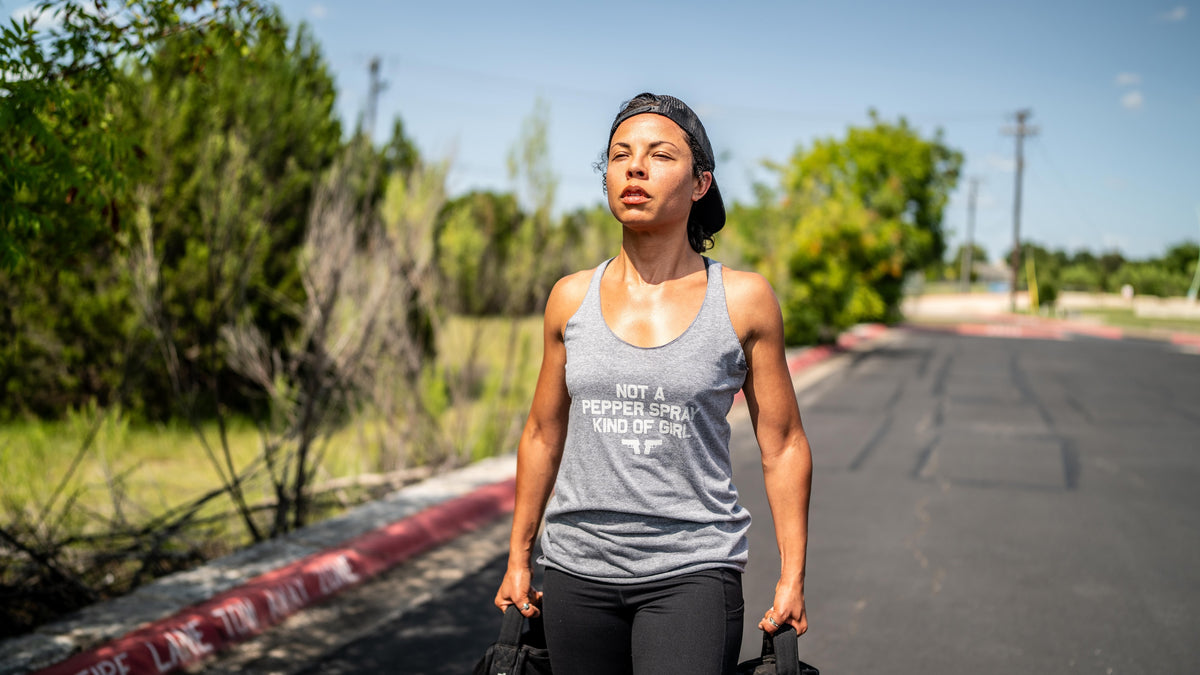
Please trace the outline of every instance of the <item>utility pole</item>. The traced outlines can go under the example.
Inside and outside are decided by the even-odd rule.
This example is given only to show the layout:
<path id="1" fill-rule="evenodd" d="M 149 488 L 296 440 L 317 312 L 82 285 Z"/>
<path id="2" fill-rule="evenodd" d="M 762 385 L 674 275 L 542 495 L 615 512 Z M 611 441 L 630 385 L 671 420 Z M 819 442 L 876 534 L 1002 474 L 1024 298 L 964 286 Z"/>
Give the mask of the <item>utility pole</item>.
<path id="1" fill-rule="evenodd" d="M 973 239 L 977 189 L 979 180 L 977 177 L 972 177 L 969 182 L 968 201 L 968 213 L 966 242 L 962 258 L 962 267 L 960 275 L 961 290 L 965 293 L 970 292 L 971 278 L 971 272 L 973 268 Z"/>
<path id="2" fill-rule="evenodd" d="M 364 127 L 363 132 L 368 139 L 373 138 L 375 127 L 377 104 L 379 94 L 386 88 L 386 82 L 380 81 L 380 59 L 377 55 L 370 60 L 369 69 L 370 81 L 366 107 L 363 122 Z"/>
<path id="3" fill-rule="evenodd" d="M 1022 182 L 1024 162 L 1023 157 L 1023 141 L 1026 136 L 1031 136 L 1037 134 L 1037 128 L 1026 124 L 1027 119 L 1033 114 L 1031 109 L 1023 109 L 1016 112 L 1017 125 L 1004 129 L 1004 133 L 1016 136 L 1016 157 L 1015 190 L 1013 216 L 1013 249 L 1011 257 L 1011 264 L 1010 311 L 1016 312 L 1017 282 L 1021 257 L 1020 224 L 1022 197 Z"/>

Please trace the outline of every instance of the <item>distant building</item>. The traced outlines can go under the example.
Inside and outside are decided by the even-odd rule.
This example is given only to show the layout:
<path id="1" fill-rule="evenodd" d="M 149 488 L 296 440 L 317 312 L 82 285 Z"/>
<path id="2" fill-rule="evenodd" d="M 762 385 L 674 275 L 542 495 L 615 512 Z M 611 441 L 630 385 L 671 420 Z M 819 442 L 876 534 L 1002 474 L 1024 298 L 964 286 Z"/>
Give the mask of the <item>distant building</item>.
<path id="1" fill-rule="evenodd" d="M 972 265 L 972 271 L 973 275 L 978 282 L 983 282 L 990 285 L 999 282 L 1007 283 L 1010 279 L 1011 274 L 1009 266 L 984 262 L 977 262 Z"/>

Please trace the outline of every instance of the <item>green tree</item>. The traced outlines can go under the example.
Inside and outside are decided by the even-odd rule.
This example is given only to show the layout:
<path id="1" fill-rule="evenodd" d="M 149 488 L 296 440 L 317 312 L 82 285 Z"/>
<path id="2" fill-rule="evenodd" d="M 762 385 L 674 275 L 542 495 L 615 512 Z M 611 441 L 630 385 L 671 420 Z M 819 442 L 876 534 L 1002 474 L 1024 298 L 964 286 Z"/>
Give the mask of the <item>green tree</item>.
<path id="1" fill-rule="evenodd" d="M 1166 297 L 1186 295 L 1194 277 L 1200 247 L 1193 243 L 1187 242 L 1170 247 L 1162 257 L 1136 261 L 1125 261 L 1111 276 L 1109 282 L 1115 290 L 1126 284 L 1131 285 L 1138 294 Z"/>
<path id="2" fill-rule="evenodd" d="M 622 242 L 622 229 L 619 223 L 613 216 L 606 202 L 568 212 L 562 217 L 560 227 L 563 235 L 561 261 L 556 269 L 551 267 L 547 276 L 557 278 L 572 272 L 597 266 L 601 261 L 617 254 Z M 550 260 L 546 262 L 553 266 L 554 261 Z"/>
<path id="3" fill-rule="evenodd" d="M 145 149 L 144 125 L 131 120 L 132 103 L 143 89 L 129 74 L 162 55 L 168 42 L 190 41 L 192 48 L 173 50 L 183 66 L 174 75 L 177 85 L 202 77 L 213 53 L 201 45 L 219 45 L 238 54 L 264 14 L 256 2 L 225 2 L 212 5 L 160 0 L 124 3 L 111 10 L 107 3 L 43 2 L 30 15 L 5 27 L 0 37 L 0 59 L 6 75 L 0 83 L 0 177 L 0 295 L 4 300 L 0 330 L 6 337 L 0 349 L 0 376 L 5 382 L 0 417 L 18 415 L 56 416 L 92 400 L 104 405 L 120 400 L 137 412 L 141 401 L 157 401 L 161 388 L 144 393 L 130 377 L 146 350 L 134 340 L 138 323 L 130 299 L 130 282 L 124 267 L 133 193 L 153 161 Z"/>
<path id="4" fill-rule="evenodd" d="M 504 277 L 506 268 L 515 256 L 512 247 L 516 240 L 516 234 L 528 218 L 521 210 L 514 195 L 485 191 L 468 193 L 446 203 L 438 219 L 437 234 L 438 266 L 444 278 L 450 306 L 455 311 L 477 316 L 499 314 L 513 304 L 506 284 L 496 282 Z"/>
<path id="5" fill-rule="evenodd" d="M 955 250 L 953 255 L 947 259 L 945 264 L 946 278 L 957 280 L 961 279 L 963 259 L 967 248 L 965 244 L 960 244 Z M 971 251 L 971 262 L 973 267 L 978 264 L 987 264 L 987 258 L 986 250 L 978 244 L 972 244 Z M 977 275 L 972 268 L 970 281 L 976 281 Z"/>
<path id="6" fill-rule="evenodd" d="M 1115 292 L 1119 290 L 1121 284 L 1115 282 L 1113 277 L 1120 268 L 1125 264 L 1126 260 L 1124 256 L 1118 251 L 1109 251 L 1100 255 L 1097 261 L 1099 268 L 1104 291 Z"/>
<path id="7" fill-rule="evenodd" d="M 440 217 L 437 232 L 438 261 L 456 310 L 475 315 L 499 314 L 522 315 L 538 310 L 545 300 L 553 283 L 564 271 L 563 263 L 574 234 L 551 216 L 558 181 L 550 165 L 548 142 L 548 108 L 540 100 L 523 123 L 520 136 L 511 148 L 508 159 L 510 177 L 518 187 L 514 193 L 472 192 L 447 203 Z"/>
<path id="8" fill-rule="evenodd" d="M 1089 265 L 1084 262 L 1073 262 L 1062 269 L 1060 281 L 1064 290 L 1093 292 L 1099 292 L 1103 290 L 1103 281 L 1098 265 Z"/>
<path id="9" fill-rule="evenodd" d="M 883 220 L 855 200 L 826 199 L 805 210 L 793 232 L 788 263 L 790 281 L 781 291 L 781 305 L 784 315 L 785 335 L 789 343 L 829 342 L 840 331 L 860 322 L 892 319 L 897 308 L 888 306 L 887 295 L 898 291 L 906 258 L 906 250 L 925 246 L 920 232 L 895 221 Z"/>
<path id="10" fill-rule="evenodd" d="M 1170 247 L 1162 259 L 1163 266 L 1171 272 L 1181 274 L 1190 278 L 1195 272 L 1200 252 L 1200 245 L 1190 242 L 1186 242 Z"/>
<path id="11" fill-rule="evenodd" d="M 27 14 L 0 29 L 0 129 L 0 234 L 0 269 L 12 269 L 33 252 L 34 242 L 40 243 L 39 254 L 61 257 L 93 246 L 97 237 L 120 230 L 122 204 L 127 200 L 130 187 L 129 173 L 141 155 L 137 135 L 115 123 L 114 101 L 120 98 L 122 64 L 149 60 L 166 37 L 190 33 L 198 36 L 219 35 L 235 44 L 240 41 L 236 27 L 255 24 L 261 12 L 258 1 L 227 0 L 205 4 L 196 0 L 135 0 L 119 3 L 42 0 Z M 191 71 L 203 67 L 206 55 L 202 50 L 184 55 Z"/>
<path id="12" fill-rule="evenodd" d="M 915 270 L 942 259 L 945 247 L 942 217 L 950 193 L 957 184 L 963 159 L 961 153 L 944 144 L 941 131 L 937 131 L 932 139 L 925 139 L 902 118 L 895 124 L 881 120 L 875 111 L 870 111 L 870 126 L 850 127 L 844 139 L 825 139 L 817 141 L 810 150 L 797 149 L 786 169 L 783 183 L 790 195 L 811 191 L 830 197 L 844 195 L 855 200 L 884 220 L 894 220 L 928 233 L 928 246 L 905 261 L 905 271 Z"/>
<path id="13" fill-rule="evenodd" d="M 778 190 L 759 185 L 756 206 L 731 208 L 729 241 L 736 254 L 773 282 L 784 310 L 786 339 L 792 344 L 831 339 L 838 331 L 860 321 L 886 321 L 898 318 L 904 276 L 938 262 L 944 251 L 942 212 L 959 175 L 962 156 L 942 142 L 940 131 L 931 139 L 924 139 L 904 121 L 886 123 L 872 111 L 870 127 L 851 127 L 843 139 L 830 138 L 817 141 L 809 151 L 799 147 L 785 166 L 767 165 L 781 176 Z"/>
<path id="14" fill-rule="evenodd" d="M 193 393 L 195 403 L 211 406 L 219 399 L 242 408 L 233 395 L 239 380 L 226 365 L 220 337 L 221 327 L 234 320 L 252 322 L 275 344 L 296 327 L 296 308 L 306 301 L 295 255 L 303 241 L 314 185 L 341 147 L 341 128 L 334 112 L 335 87 L 317 47 L 307 29 L 290 30 L 276 10 L 267 10 L 254 25 L 243 27 L 243 44 L 235 46 L 219 36 L 188 33 L 171 36 L 148 62 L 130 76 L 141 93 L 126 121 L 140 130 L 140 143 L 146 154 L 141 180 L 144 206 L 154 217 L 151 225 L 165 316 L 184 371 L 192 374 L 191 381 L 206 383 L 207 394 Z M 150 401 L 174 401 L 165 388 L 170 381 L 156 359 L 147 363 L 139 389 L 153 395 Z M 208 53 L 203 72 L 189 78 L 189 54 Z M 149 412 L 163 416 L 171 411 L 163 408 Z M 235 307 L 250 316 L 232 316 Z"/>
<path id="15" fill-rule="evenodd" d="M 1182 296 L 1186 294 L 1190 278 L 1174 273 L 1157 261 L 1136 261 L 1125 263 L 1111 278 L 1111 283 L 1118 289 L 1127 284 L 1131 285 L 1137 294 L 1163 297 Z"/>
<path id="16" fill-rule="evenodd" d="M 1031 242 L 1023 242 L 1022 247 L 1022 266 L 1018 281 L 1018 288 L 1028 288 L 1030 275 L 1030 260 L 1033 264 L 1034 279 L 1036 279 L 1039 305 L 1052 306 L 1056 303 L 1061 283 L 1061 273 L 1068 260 L 1067 254 L 1060 250 L 1050 250 Z"/>

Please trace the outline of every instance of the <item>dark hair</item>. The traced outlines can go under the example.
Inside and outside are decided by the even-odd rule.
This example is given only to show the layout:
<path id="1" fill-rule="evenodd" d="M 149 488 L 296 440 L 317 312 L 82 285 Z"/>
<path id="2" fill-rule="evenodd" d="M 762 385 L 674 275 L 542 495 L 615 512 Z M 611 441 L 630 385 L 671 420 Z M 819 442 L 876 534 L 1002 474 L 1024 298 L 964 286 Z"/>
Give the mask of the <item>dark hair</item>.
<path id="1" fill-rule="evenodd" d="M 705 171 L 712 172 L 715 168 L 715 163 L 709 160 L 698 139 L 685 129 L 680 127 L 686 137 L 692 157 L 692 173 L 695 179 L 702 179 Z M 705 227 L 694 219 L 689 218 L 687 229 L 689 245 L 698 253 L 703 253 L 715 244 L 714 235 L 717 230 L 707 231 Z M 649 93 L 642 93 L 623 103 L 617 115 L 619 119 L 626 111 L 649 105 L 657 105 L 663 101 L 663 97 Z M 606 146 L 592 167 L 601 174 L 603 191 L 607 195 L 606 171 L 608 160 L 608 147 Z"/>

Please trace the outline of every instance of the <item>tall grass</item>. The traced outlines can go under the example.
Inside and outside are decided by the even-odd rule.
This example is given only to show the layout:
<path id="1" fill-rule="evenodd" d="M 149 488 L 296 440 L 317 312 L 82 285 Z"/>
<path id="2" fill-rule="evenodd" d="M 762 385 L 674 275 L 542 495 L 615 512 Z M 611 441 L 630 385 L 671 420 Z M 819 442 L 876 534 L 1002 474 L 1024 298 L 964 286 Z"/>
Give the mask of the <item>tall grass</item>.
<path id="1" fill-rule="evenodd" d="M 212 444 L 220 435 L 215 422 L 201 424 L 200 433 L 185 423 L 132 425 L 119 410 L 73 410 L 61 421 L 18 420 L 0 426 L 0 518 L 8 519 L 20 512 L 31 518 L 54 501 L 59 508 L 70 501 L 70 508 L 64 510 L 74 532 L 87 533 L 115 518 L 135 524 L 193 499 L 220 485 L 220 478 L 201 438 L 202 433 Z M 540 318 L 475 318 L 453 317 L 439 336 L 438 359 L 421 392 L 439 412 L 439 424 L 454 465 L 513 450 L 530 401 L 541 356 Z M 367 431 L 380 422 L 363 412 L 333 434 L 318 470 L 317 483 L 381 471 L 383 453 Z M 233 418 L 225 430 L 234 465 L 251 465 L 261 451 L 258 430 L 250 420 Z M 272 499 L 266 483 L 250 486 L 247 496 L 253 503 Z M 410 452 L 407 465 L 420 466 L 438 453 Z M 228 508 L 228 502 L 216 501 L 206 509 L 213 514 Z"/>

